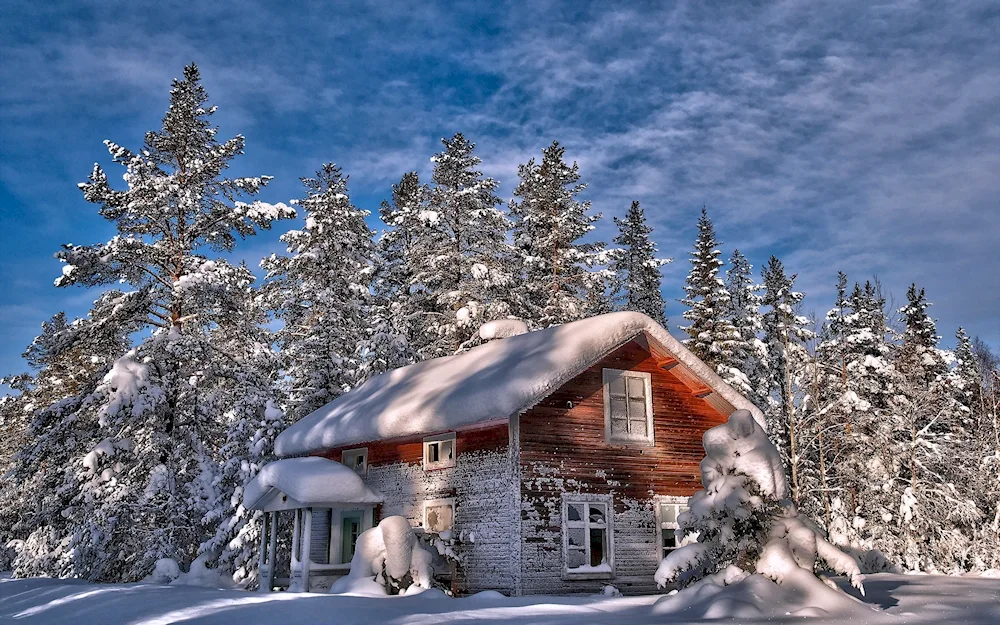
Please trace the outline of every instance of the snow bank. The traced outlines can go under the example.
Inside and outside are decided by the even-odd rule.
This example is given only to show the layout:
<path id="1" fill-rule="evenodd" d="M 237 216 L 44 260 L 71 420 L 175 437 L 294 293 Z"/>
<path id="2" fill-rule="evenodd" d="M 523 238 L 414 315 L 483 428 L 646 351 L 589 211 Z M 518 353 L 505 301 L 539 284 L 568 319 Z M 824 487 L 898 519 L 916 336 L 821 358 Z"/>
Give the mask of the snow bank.
<path id="1" fill-rule="evenodd" d="M 243 498 L 245 507 L 252 509 L 265 503 L 264 499 L 271 489 L 276 489 L 300 503 L 344 503 L 361 504 L 382 502 L 382 496 L 369 488 L 355 471 L 337 462 L 322 457 L 303 457 L 278 460 L 264 466 L 260 471 L 245 487 Z"/>
<path id="2" fill-rule="evenodd" d="M 274 449 L 279 456 L 303 455 L 326 448 L 441 431 L 494 420 L 505 420 L 526 410 L 614 349 L 643 334 L 651 338 L 731 405 L 748 410 L 762 424 L 762 413 L 648 316 L 632 312 L 617 312 L 488 342 L 461 354 L 429 360 L 381 374 L 295 423 L 277 437 Z"/>
<path id="3" fill-rule="evenodd" d="M 726 571 L 718 576 L 709 577 L 678 593 L 661 598 L 653 607 L 653 612 L 658 615 L 682 613 L 685 619 L 716 619 L 731 618 L 767 621 L 789 616 L 804 617 L 830 616 L 839 619 L 857 618 L 860 622 L 866 622 L 877 615 L 872 609 L 845 593 L 833 590 L 808 572 L 801 570 L 780 585 L 760 574 L 747 575 L 736 567 L 730 567 L 736 571 Z"/>
<path id="4" fill-rule="evenodd" d="M 207 566 L 208 555 L 204 554 L 195 559 L 191 564 L 187 572 L 183 572 L 177 562 L 170 558 L 162 558 L 156 561 L 153 572 L 142 581 L 149 583 L 194 586 L 209 588 L 237 588 L 230 574 L 225 571 L 211 568 Z"/>
<path id="5" fill-rule="evenodd" d="M 391 516 L 382 520 L 379 525 L 363 532 L 358 538 L 349 574 L 336 581 L 328 591 L 333 594 L 377 596 L 389 594 L 385 588 L 401 581 L 412 581 L 412 585 L 395 588 L 407 594 L 413 594 L 419 589 L 431 589 L 433 580 L 432 554 L 421 547 L 407 519 L 400 516 Z"/>
<path id="6" fill-rule="evenodd" d="M 522 321 L 518 319 L 504 319 L 487 322 L 481 326 L 479 332 L 480 338 L 488 341 L 496 339 L 507 338 L 527 333 L 528 329 L 527 325 Z"/>

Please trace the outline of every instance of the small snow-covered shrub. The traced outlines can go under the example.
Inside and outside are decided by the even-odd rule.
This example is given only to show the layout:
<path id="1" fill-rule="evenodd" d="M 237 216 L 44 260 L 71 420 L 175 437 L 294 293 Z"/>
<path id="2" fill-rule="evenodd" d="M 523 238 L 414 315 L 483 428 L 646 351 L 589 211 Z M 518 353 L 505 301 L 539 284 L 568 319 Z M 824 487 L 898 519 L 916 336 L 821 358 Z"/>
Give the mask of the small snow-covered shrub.
<path id="1" fill-rule="evenodd" d="M 419 545 L 418 540 L 406 518 L 399 516 L 391 516 L 382 520 L 379 525 L 362 533 L 358 538 L 349 574 L 335 582 L 330 589 L 331 594 L 379 594 L 378 589 L 385 595 L 412 594 L 411 587 L 430 589 L 433 583 L 432 554 Z"/>
<path id="2" fill-rule="evenodd" d="M 793 580 L 796 585 L 823 584 L 813 575 L 816 566 L 825 566 L 848 577 L 853 585 L 863 592 L 861 572 L 855 559 L 831 544 L 811 521 L 799 516 L 795 506 L 788 498 L 787 482 L 778 452 L 747 410 L 738 410 L 731 415 L 727 423 L 708 430 L 702 438 L 706 456 L 701 465 L 703 488 L 691 498 L 689 511 L 679 516 L 680 533 L 698 533 L 697 542 L 680 547 L 662 561 L 654 578 L 661 587 L 675 582 L 684 587 L 708 577 L 723 585 L 740 581 L 754 572 L 779 584 Z"/>

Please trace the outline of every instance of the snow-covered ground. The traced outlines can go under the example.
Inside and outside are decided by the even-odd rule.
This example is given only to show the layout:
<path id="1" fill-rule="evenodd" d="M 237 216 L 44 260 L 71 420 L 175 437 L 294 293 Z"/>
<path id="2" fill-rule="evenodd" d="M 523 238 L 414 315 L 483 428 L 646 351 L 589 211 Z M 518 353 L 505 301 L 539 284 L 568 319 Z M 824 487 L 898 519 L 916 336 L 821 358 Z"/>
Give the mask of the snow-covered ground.
<path id="1" fill-rule="evenodd" d="M 149 584 L 96 585 L 72 580 L 36 579 L 22 580 L 0 579 L 0 623 L 60 625 L 163 625 L 170 623 L 232 625 L 408 624 L 509 623 L 520 625 L 562 625 L 666 623 L 675 624 L 699 622 L 688 610 L 665 612 L 652 606 L 661 596 L 631 597 L 538 597 L 506 598 L 490 593 L 462 599 L 451 599 L 432 593 L 410 597 L 374 598 L 284 593 L 261 594 L 238 591 Z M 922 575 L 912 576 L 882 574 L 867 576 L 867 601 L 880 609 L 848 618 L 837 616 L 737 619 L 739 623 L 803 622 L 818 625 L 854 623 L 997 625 L 1000 621 L 1000 579 Z"/>

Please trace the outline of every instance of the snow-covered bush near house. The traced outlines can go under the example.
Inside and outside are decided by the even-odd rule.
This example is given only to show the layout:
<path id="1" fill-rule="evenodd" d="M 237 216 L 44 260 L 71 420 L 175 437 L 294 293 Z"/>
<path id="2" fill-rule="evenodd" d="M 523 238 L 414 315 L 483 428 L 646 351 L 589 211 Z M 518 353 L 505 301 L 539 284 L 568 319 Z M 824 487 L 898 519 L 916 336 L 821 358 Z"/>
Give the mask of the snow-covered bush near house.
<path id="1" fill-rule="evenodd" d="M 856 561 L 827 540 L 811 521 L 799 515 L 793 503 L 788 498 L 788 486 L 778 452 L 748 411 L 738 410 L 731 415 L 727 423 L 708 430 L 702 438 L 707 455 L 701 464 L 703 488 L 691 498 L 689 511 L 679 516 L 680 532 L 698 532 L 697 542 L 680 547 L 662 561 L 654 577 L 660 587 L 675 582 L 688 587 L 669 601 L 696 602 L 708 595 L 718 594 L 723 587 L 739 583 L 743 588 L 726 592 L 728 607 L 706 608 L 705 617 L 760 615 L 757 611 L 775 600 L 808 599 L 800 608 L 831 605 L 851 605 L 854 600 L 833 589 L 833 583 L 816 577 L 814 568 L 824 566 L 845 576 L 864 594 L 860 570 Z"/>
<path id="2" fill-rule="evenodd" d="M 236 588 L 237 585 L 227 571 L 209 567 L 207 563 L 210 558 L 209 554 L 203 554 L 192 561 L 188 571 L 182 571 L 180 566 L 173 558 L 162 558 L 156 561 L 153 572 L 141 581 L 151 583 L 196 586 L 208 588 Z"/>
<path id="3" fill-rule="evenodd" d="M 330 589 L 330 594 L 354 594 L 371 595 L 410 594 L 431 588 L 433 581 L 432 554 L 419 545 L 417 537 L 405 517 L 391 516 L 382 520 L 379 525 L 363 532 L 358 538 L 349 574 L 333 584 Z"/>

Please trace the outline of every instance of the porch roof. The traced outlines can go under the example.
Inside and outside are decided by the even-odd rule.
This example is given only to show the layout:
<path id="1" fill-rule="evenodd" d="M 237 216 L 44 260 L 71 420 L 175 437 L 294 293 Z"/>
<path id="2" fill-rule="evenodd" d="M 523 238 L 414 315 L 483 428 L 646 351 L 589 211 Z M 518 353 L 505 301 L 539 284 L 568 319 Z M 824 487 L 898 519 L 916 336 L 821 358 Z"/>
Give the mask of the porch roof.
<path id="1" fill-rule="evenodd" d="M 299 457 L 278 460 L 264 466 L 260 471 L 246 486 L 243 493 L 244 506 L 249 509 L 272 510 L 306 507 L 344 507 L 374 505 L 383 501 L 382 495 L 368 487 L 356 472 L 340 463 L 321 457 Z"/>

